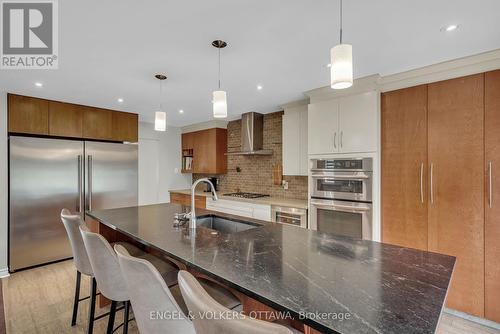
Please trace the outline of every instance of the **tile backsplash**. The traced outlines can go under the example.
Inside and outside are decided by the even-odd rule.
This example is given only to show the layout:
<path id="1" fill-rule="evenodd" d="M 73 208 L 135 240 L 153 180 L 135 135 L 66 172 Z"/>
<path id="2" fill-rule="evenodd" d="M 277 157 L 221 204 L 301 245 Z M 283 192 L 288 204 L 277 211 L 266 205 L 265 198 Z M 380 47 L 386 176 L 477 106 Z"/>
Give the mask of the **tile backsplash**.
<path id="1" fill-rule="evenodd" d="M 308 183 L 307 176 L 283 176 L 283 179 L 288 182 L 288 188 L 286 191 L 281 185 L 274 185 L 272 172 L 273 166 L 282 164 L 282 118 L 283 112 L 276 112 L 264 115 L 264 128 L 263 149 L 273 149 L 273 154 L 269 156 L 248 156 L 242 155 L 228 156 L 228 167 L 227 174 L 221 175 L 216 175 L 219 179 L 219 190 L 224 193 L 237 191 L 261 193 L 277 197 L 290 198 L 307 199 L 308 192 L 307 185 Z M 241 122 L 239 120 L 229 122 L 227 126 L 228 144 L 228 152 L 240 151 L 241 147 Z M 193 174 L 193 180 L 212 175 L 197 174 Z"/>

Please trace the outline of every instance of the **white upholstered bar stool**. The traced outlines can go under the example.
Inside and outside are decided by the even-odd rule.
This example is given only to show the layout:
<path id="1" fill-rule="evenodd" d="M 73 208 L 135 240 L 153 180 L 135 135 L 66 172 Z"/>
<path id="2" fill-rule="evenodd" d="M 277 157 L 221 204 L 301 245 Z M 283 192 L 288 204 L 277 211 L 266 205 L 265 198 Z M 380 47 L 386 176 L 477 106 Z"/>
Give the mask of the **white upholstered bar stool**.
<path id="1" fill-rule="evenodd" d="M 114 248 L 118 256 L 119 264 L 125 280 L 130 300 L 138 327 L 141 334 L 181 334 L 196 334 L 193 325 L 187 318 L 183 316 L 184 313 L 163 278 L 158 271 L 149 261 L 131 256 L 123 246 L 116 244 Z M 162 319 L 163 316 L 172 318 L 170 320 Z"/>
<path id="2" fill-rule="evenodd" d="M 126 334 L 128 331 L 129 309 L 129 300 L 126 288 L 116 255 L 109 243 L 101 235 L 90 232 L 86 226 L 82 225 L 80 229 L 92 268 L 94 273 L 98 288 L 103 296 L 111 300 L 110 314 L 108 320 L 107 333 L 109 334 L 113 332 L 115 313 L 116 315 L 117 302 L 125 302 L 124 314 L 123 333 Z"/>
<path id="3" fill-rule="evenodd" d="M 129 308 L 130 304 L 126 285 L 116 254 L 111 245 L 102 235 L 92 232 L 85 226 L 79 226 L 86 249 L 98 287 L 102 295 L 112 301 L 109 315 L 107 333 L 110 334 L 114 331 L 114 322 L 117 309 L 117 305 L 120 301 L 124 303 L 124 313 L 123 334 L 128 333 Z M 178 269 L 172 265 L 141 250 L 131 244 L 124 242 L 119 242 L 114 245 L 120 245 L 126 249 L 128 253 L 136 257 L 145 259 L 154 263 L 155 268 L 160 272 L 167 285 L 173 285 L 177 284 L 176 277 Z"/>
<path id="4" fill-rule="evenodd" d="M 80 215 L 74 215 L 67 209 L 62 209 L 61 214 L 61 218 L 68 236 L 73 255 L 73 261 L 77 271 L 75 291 L 71 324 L 71 326 L 75 326 L 77 318 L 79 302 L 90 298 L 89 311 L 89 316 L 87 332 L 89 334 L 93 333 L 93 323 L 95 319 L 96 283 L 92 269 L 83 241 L 79 228 L 81 226 L 85 224 Z M 89 276 L 91 279 L 91 288 L 90 297 L 80 298 L 80 293 L 81 275 L 83 274 Z"/>
<path id="5" fill-rule="evenodd" d="M 300 332 L 281 325 L 265 321 L 250 318 L 232 311 L 220 304 L 209 295 L 195 277 L 188 272 L 183 270 L 179 271 L 178 280 L 182 295 L 188 307 L 197 334 L 230 334 L 234 333 L 243 334 L 285 334 L 300 333 Z"/>
<path id="6" fill-rule="evenodd" d="M 184 333 L 182 329 L 192 328 L 191 322 L 185 319 L 188 314 L 188 309 L 183 299 L 178 285 L 167 287 L 162 276 L 158 271 L 149 261 L 131 256 L 126 249 L 119 245 L 115 245 L 114 249 L 117 253 L 121 269 L 125 278 L 130 299 L 141 334 L 158 333 Z M 232 309 L 238 308 L 241 305 L 239 301 L 230 291 L 219 285 L 209 281 L 201 280 L 201 283 L 206 291 L 216 300 L 227 308 Z M 151 317 L 152 311 L 154 316 L 156 312 L 160 312 L 159 317 L 173 315 L 183 316 L 183 320 L 188 321 L 189 326 L 178 319 L 174 319 L 171 321 L 155 319 Z"/>

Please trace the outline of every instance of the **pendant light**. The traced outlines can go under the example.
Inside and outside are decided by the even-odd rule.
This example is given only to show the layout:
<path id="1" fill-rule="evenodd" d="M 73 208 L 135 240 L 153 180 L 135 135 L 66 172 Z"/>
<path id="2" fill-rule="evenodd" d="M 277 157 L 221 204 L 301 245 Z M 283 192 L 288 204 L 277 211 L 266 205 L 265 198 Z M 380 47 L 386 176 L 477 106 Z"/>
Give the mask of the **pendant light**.
<path id="1" fill-rule="evenodd" d="M 212 99 L 213 107 L 213 118 L 227 118 L 227 95 L 225 91 L 221 90 L 221 81 L 220 77 L 221 69 L 221 63 L 220 59 L 221 49 L 226 47 L 227 43 L 221 40 L 216 40 L 212 42 L 212 46 L 218 48 L 219 55 L 218 56 L 218 90 L 213 92 L 213 101 Z"/>
<path id="2" fill-rule="evenodd" d="M 155 130 L 158 131 L 166 131 L 166 112 L 163 112 L 162 107 L 162 85 L 163 81 L 167 79 L 166 75 L 158 74 L 154 77 L 159 80 L 160 80 L 160 90 L 159 107 L 159 111 L 155 112 Z"/>
<path id="3" fill-rule="evenodd" d="M 348 44 L 343 44 L 342 39 L 342 32 L 343 0 L 340 0 L 340 44 L 337 45 L 330 50 L 331 61 L 331 65 L 330 69 L 331 73 L 331 89 L 343 89 L 351 87 L 353 83 L 353 72 L 352 49 L 352 45 Z"/>

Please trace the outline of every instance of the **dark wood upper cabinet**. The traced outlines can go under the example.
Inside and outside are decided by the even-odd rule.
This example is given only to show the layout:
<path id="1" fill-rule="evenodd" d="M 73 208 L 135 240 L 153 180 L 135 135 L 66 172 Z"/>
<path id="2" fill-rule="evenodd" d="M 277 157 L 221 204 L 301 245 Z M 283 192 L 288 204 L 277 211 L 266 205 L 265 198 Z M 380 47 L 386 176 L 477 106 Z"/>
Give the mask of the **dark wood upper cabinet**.
<path id="1" fill-rule="evenodd" d="M 390 92 L 382 94 L 382 106 L 381 111 L 382 123 L 381 153 L 382 161 L 381 176 L 382 188 L 382 241 L 388 243 L 424 250 L 427 250 L 428 239 L 427 222 L 427 93 L 427 85 L 423 85 Z"/>
<path id="2" fill-rule="evenodd" d="M 193 167 L 192 167 L 191 173 L 216 174 L 225 174 L 227 171 L 227 157 L 225 154 L 227 151 L 227 130 L 220 128 L 214 128 L 210 129 L 189 133 L 182 134 L 182 150 L 192 150 Z"/>
<path id="3" fill-rule="evenodd" d="M 485 73 L 485 169 L 485 232 L 485 317 L 496 322 L 500 322 L 500 265 L 499 261 L 500 257 L 500 70 Z"/>
<path id="4" fill-rule="evenodd" d="M 117 141 L 138 142 L 138 115 L 136 114 L 121 112 L 113 112 L 112 117 L 112 139 Z"/>
<path id="5" fill-rule="evenodd" d="M 83 117 L 83 138 L 89 139 L 108 140 L 112 140 L 113 138 L 112 132 L 113 112 L 109 110 L 87 107 L 84 112 Z"/>
<path id="6" fill-rule="evenodd" d="M 193 147 L 194 141 L 194 132 L 189 132 L 191 133 L 183 133 L 182 136 L 182 149 L 185 150 L 192 150 L 194 146 Z"/>
<path id="7" fill-rule="evenodd" d="M 117 141 L 138 142 L 138 115 L 136 114 L 103 109 L 79 105 L 30 97 L 8 94 L 8 129 L 9 133 L 44 135 L 73 138 Z"/>
<path id="8" fill-rule="evenodd" d="M 51 101 L 49 103 L 49 134 L 55 136 L 71 137 L 80 138 L 83 136 L 83 115 L 85 108 L 81 106 L 67 103 Z"/>
<path id="9" fill-rule="evenodd" d="M 19 133 L 43 135 L 49 135 L 49 103 L 47 100 L 10 94 L 8 96 L 8 131 L 12 133 Z"/>

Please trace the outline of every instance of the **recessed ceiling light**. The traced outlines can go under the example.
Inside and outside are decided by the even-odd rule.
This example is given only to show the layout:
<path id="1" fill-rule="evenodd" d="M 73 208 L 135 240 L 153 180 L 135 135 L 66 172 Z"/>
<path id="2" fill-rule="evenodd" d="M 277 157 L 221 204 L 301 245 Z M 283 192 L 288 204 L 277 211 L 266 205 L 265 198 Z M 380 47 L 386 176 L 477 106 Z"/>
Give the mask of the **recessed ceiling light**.
<path id="1" fill-rule="evenodd" d="M 184 112 L 183 108 L 182 110 L 181 108 L 179 111 L 180 114 L 183 114 Z"/>
<path id="2" fill-rule="evenodd" d="M 35 82 L 35 86 L 39 87 L 43 87 L 43 84 L 40 82 Z"/>
<path id="3" fill-rule="evenodd" d="M 123 98 L 119 98 L 116 100 L 120 103 L 123 103 L 124 101 L 124 99 Z"/>
<path id="4" fill-rule="evenodd" d="M 257 85 L 257 90 L 262 90 L 263 88 L 263 86 L 261 85 Z"/>
<path id="5" fill-rule="evenodd" d="M 449 32 L 457 30 L 459 26 L 456 24 L 451 24 L 446 26 L 441 29 L 443 31 Z"/>

